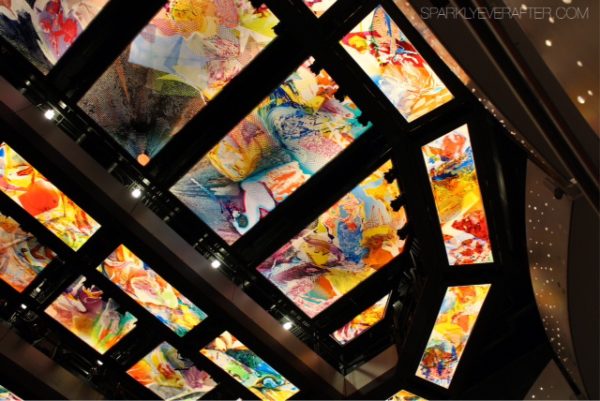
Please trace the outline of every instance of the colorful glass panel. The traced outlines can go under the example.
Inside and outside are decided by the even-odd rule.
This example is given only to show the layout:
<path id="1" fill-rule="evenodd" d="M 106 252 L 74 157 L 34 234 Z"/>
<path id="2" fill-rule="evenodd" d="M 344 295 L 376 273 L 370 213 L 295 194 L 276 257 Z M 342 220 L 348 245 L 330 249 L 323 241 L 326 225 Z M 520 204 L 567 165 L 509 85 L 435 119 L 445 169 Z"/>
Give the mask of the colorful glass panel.
<path id="1" fill-rule="evenodd" d="M 222 369 L 233 378 L 247 388 L 254 394 L 262 400 L 275 401 L 285 401 L 300 390 L 227 331 L 225 331 L 218 337 L 200 351 L 206 357 Z"/>
<path id="2" fill-rule="evenodd" d="M 34 279 L 52 260 L 57 255 L 48 248 L 44 246 L 31 234 L 23 230 L 17 222 L 11 218 L 0 214 L 0 278 L 17 291 L 22 292 Z"/>
<path id="3" fill-rule="evenodd" d="M 416 375 L 421 378 L 445 388 L 449 387 L 469 338 L 491 285 L 487 284 L 480 285 L 458 286 L 448 288 L 445 295 L 433 329 L 420 362 Z"/>
<path id="4" fill-rule="evenodd" d="M 79 106 L 124 147 L 142 165 L 146 164 L 166 143 L 261 51 L 276 37 L 272 29 L 279 21 L 265 5 L 255 9 L 248 0 L 169 0 L 167 3 L 80 101 Z"/>
<path id="5" fill-rule="evenodd" d="M 371 306 L 356 316 L 349 322 L 331 334 L 332 338 L 341 345 L 345 345 L 359 336 L 379 322 L 384 318 L 387 307 L 388 300 L 390 295 L 388 294 Z"/>
<path id="6" fill-rule="evenodd" d="M 130 376 L 156 394 L 163 400 L 191 401 L 199 399 L 215 388 L 217 384 L 208 373 L 197 368 L 191 361 L 180 356 L 177 350 L 166 342 L 163 342 L 141 360 L 126 371 Z"/>
<path id="7" fill-rule="evenodd" d="M 466 124 L 422 147 L 422 150 L 429 176 L 444 240 L 447 255 L 450 265 L 462 265 L 493 262 L 492 250 L 483 203 L 478 181 L 468 129 Z"/>
<path id="8" fill-rule="evenodd" d="M 311 10 L 318 17 L 319 17 L 325 13 L 337 0 L 304 0 L 304 2 Z"/>
<path id="9" fill-rule="evenodd" d="M 427 400 L 408 391 L 404 390 L 401 390 L 386 400 L 389 401 L 427 401 Z"/>
<path id="10" fill-rule="evenodd" d="M 429 65 L 387 13 L 382 6 L 378 6 L 366 17 L 348 34 L 340 41 L 343 47 L 373 81 L 408 122 L 412 121 L 426 114 L 451 100 L 453 96 Z"/>
<path id="11" fill-rule="evenodd" d="M 0 401 L 23 401 L 22 399 L 1 385 L 0 386 Z"/>
<path id="12" fill-rule="evenodd" d="M 122 313 L 118 311 L 119 305 L 111 298 L 106 299 L 102 290 L 94 285 L 87 286 L 85 277 L 81 276 L 72 284 L 55 300 L 48 306 L 45 312 L 63 326 L 100 353 L 103 354 L 119 341 L 136 326 L 137 319 L 128 312 Z"/>
<path id="13" fill-rule="evenodd" d="M 99 271 L 119 287 L 137 302 L 180 336 L 184 335 L 207 317 L 205 313 L 153 270 L 144 262 L 122 244 L 98 267 Z"/>
<path id="14" fill-rule="evenodd" d="M 406 224 L 407 219 L 403 208 L 394 212 L 389 203 L 400 196 L 400 191 L 395 181 L 389 183 L 383 175 L 393 167 L 390 160 L 375 171 L 350 192 L 270 257 L 258 266 L 258 271 L 279 289 L 306 314 L 312 318 L 324 310 L 357 285 L 386 265 L 404 250 L 404 241 L 399 238 L 397 231 Z"/>
<path id="15" fill-rule="evenodd" d="M 44 73 L 47 73 L 62 56 L 109 0 L 1 0 L 0 5 L 0 35 L 9 42 L 24 56 L 33 64 Z"/>
<path id="16" fill-rule="evenodd" d="M 233 243 L 357 138 L 364 133 L 370 124 L 364 125 L 357 120 L 362 113 L 348 97 L 338 101 L 334 96 L 339 87 L 323 69 L 317 75 L 309 69 L 313 60 L 308 60 L 256 108 L 171 188 L 171 192 L 176 196 L 229 244 Z"/>
<path id="17" fill-rule="evenodd" d="M 78 206 L 10 147 L 3 142 L 0 146 L 0 190 L 18 204 L 70 247 L 75 250 L 79 249 L 100 227 L 98 223 Z"/>

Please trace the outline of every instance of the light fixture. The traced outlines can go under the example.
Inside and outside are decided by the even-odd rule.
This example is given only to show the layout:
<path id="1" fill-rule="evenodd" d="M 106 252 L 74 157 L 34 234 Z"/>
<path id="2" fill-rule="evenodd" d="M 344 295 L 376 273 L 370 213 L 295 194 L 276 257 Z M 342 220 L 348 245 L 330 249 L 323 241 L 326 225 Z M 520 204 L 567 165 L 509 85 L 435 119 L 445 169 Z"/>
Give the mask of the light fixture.
<path id="1" fill-rule="evenodd" d="M 287 322 L 283 323 L 282 328 L 283 326 L 284 330 L 288 331 L 293 327 L 293 323 L 289 321 L 285 321 Z"/>
<path id="2" fill-rule="evenodd" d="M 56 113 L 53 109 L 49 109 L 44 112 L 44 117 L 49 120 L 51 120 L 55 117 Z"/>
<path id="3" fill-rule="evenodd" d="M 221 262 L 220 261 L 215 259 L 211 263 L 211 267 L 214 269 L 216 269 L 220 267 L 221 266 Z"/>
<path id="4" fill-rule="evenodd" d="M 26 304 L 22 304 L 20 305 L 21 309 L 26 310 L 27 309 L 27 305 Z"/>
<path id="5" fill-rule="evenodd" d="M 142 193 L 142 191 L 138 186 L 131 191 L 131 196 L 136 199 L 141 197 Z"/>
<path id="6" fill-rule="evenodd" d="M 578 67 L 583 67 L 583 65 L 582 61 L 578 60 L 576 63 Z"/>
<path id="7" fill-rule="evenodd" d="M 545 45 L 549 47 L 553 46 L 552 45 L 552 41 L 548 39 L 545 40 Z"/>
<path id="8" fill-rule="evenodd" d="M 582 96 L 578 96 L 577 99 L 578 103 L 583 104 L 585 104 L 585 98 Z"/>
<path id="9" fill-rule="evenodd" d="M 100 360 L 97 360 L 96 362 L 98 366 L 103 366 L 104 363 Z"/>
<path id="10" fill-rule="evenodd" d="M 593 92 L 590 90 L 588 90 L 587 93 L 589 96 L 593 96 Z"/>

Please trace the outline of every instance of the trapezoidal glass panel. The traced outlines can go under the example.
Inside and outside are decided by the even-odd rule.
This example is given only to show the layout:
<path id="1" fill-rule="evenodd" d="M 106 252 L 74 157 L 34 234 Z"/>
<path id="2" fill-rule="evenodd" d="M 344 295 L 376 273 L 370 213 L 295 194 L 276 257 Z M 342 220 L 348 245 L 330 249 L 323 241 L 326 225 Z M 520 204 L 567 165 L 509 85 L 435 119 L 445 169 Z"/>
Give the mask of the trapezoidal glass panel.
<path id="1" fill-rule="evenodd" d="M 276 37 L 272 29 L 279 21 L 265 5 L 255 9 L 248 0 L 169 0 L 166 4 L 79 102 L 79 106 L 103 128 L 141 164 L 145 165 L 163 146 L 261 51 Z"/>
<path id="2" fill-rule="evenodd" d="M 304 2 L 317 17 L 319 17 L 325 13 L 337 0 L 304 0 Z"/>
<path id="3" fill-rule="evenodd" d="M 0 385 L 0 401 L 23 401 L 22 399 L 10 391 L 6 388 L 4 386 Z"/>
<path id="4" fill-rule="evenodd" d="M 78 206 L 8 145 L 3 142 L 0 146 L 0 190 L 3 192 L 66 244 L 74 250 L 78 250 L 100 227 L 100 224 Z"/>
<path id="5" fill-rule="evenodd" d="M 127 374 L 164 400 L 190 401 L 199 399 L 215 388 L 217 384 L 208 373 L 197 368 L 191 361 L 180 356 L 178 351 L 167 342 L 163 342 L 137 363 L 127 370 Z"/>
<path id="6" fill-rule="evenodd" d="M 422 56 L 403 33 L 381 5 L 377 7 L 344 37 L 340 43 L 348 53 L 352 57 L 408 122 L 412 121 L 426 114 L 451 100 L 453 96 Z"/>
<path id="7" fill-rule="evenodd" d="M 305 62 L 207 154 L 182 178 L 171 188 L 171 192 L 185 204 L 227 243 L 232 244 L 249 230 L 262 218 L 302 185 L 313 175 L 366 131 L 370 124 L 363 125 L 358 119 L 362 111 L 347 97 L 340 101 L 334 97 L 339 87 L 323 69 L 317 75 L 309 69 L 313 59 Z"/>
<path id="8" fill-rule="evenodd" d="M 10 43 L 26 58 L 36 67 L 45 74 L 51 69 L 106 4 L 109 0 L 2 0 L 0 4 L 0 35 Z"/>
<path id="9" fill-rule="evenodd" d="M 97 269 L 138 303 L 146 309 L 167 326 L 180 336 L 184 335 L 205 319 L 207 315 L 174 287 L 166 281 L 126 247 L 121 244 Z"/>
<path id="10" fill-rule="evenodd" d="M 381 166 L 274 254 L 258 266 L 257 270 L 280 290 L 309 317 L 313 318 L 331 305 L 357 285 L 385 266 L 395 257 L 403 252 L 405 241 L 399 238 L 397 231 L 407 223 L 404 207 L 395 212 L 389 203 L 401 195 L 395 180 L 389 183 L 383 175 L 393 167 L 390 160 Z"/>
<path id="11" fill-rule="evenodd" d="M 450 265 L 463 265 L 493 262 L 492 248 L 480 189 L 467 124 L 460 127 L 422 147 L 422 151 L 435 201 L 448 259 Z"/>
<path id="12" fill-rule="evenodd" d="M 206 357 L 233 378 L 262 400 L 275 401 L 285 401 L 300 390 L 232 335 L 226 331 L 218 337 L 200 351 Z"/>
<path id="13" fill-rule="evenodd" d="M 23 230 L 19 224 L 9 216 L 5 216 L 0 213 L 0 278 L 18 292 L 22 292 L 34 279 L 56 256 L 54 252 L 40 243 L 33 235 Z"/>
<path id="14" fill-rule="evenodd" d="M 386 400 L 387 401 L 428 401 L 426 399 L 416 395 L 408 391 L 404 390 L 401 390 Z"/>
<path id="15" fill-rule="evenodd" d="M 331 336 L 339 345 L 344 345 L 352 341 L 371 328 L 382 320 L 385 316 L 385 315 L 390 294 L 388 294 L 374 304 L 356 316 L 349 322 L 332 333 Z"/>
<path id="16" fill-rule="evenodd" d="M 101 354 L 103 354 L 118 342 L 135 327 L 137 320 L 133 315 L 128 312 L 122 313 L 118 311 L 119 305 L 111 298 L 105 297 L 103 291 L 94 285 L 86 285 L 86 279 L 83 275 L 76 280 L 46 308 L 45 312 L 68 330 Z"/>
<path id="17" fill-rule="evenodd" d="M 417 370 L 416 376 L 445 388 L 449 387 L 476 321 L 491 286 L 489 283 L 479 285 L 455 286 L 447 289 L 434 326 Z"/>

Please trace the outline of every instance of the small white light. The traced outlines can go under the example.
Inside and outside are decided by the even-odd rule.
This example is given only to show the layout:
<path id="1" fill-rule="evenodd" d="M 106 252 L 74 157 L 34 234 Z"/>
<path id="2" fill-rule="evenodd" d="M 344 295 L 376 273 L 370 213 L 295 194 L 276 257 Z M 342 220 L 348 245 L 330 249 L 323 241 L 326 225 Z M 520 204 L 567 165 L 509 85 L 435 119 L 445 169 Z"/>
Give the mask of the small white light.
<path id="1" fill-rule="evenodd" d="M 583 67 L 583 65 L 582 61 L 578 60 L 576 63 L 578 67 Z"/>
<path id="2" fill-rule="evenodd" d="M 547 47 L 551 47 L 552 45 L 552 41 L 548 39 L 545 40 L 545 44 Z"/>
<path id="3" fill-rule="evenodd" d="M 528 8 L 526 4 L 521 4 L 521 10 L 526 11 Z"/>
<path id="4" fill-rule="evenodd" d="M 555 21 L 553 17 L 551 15 L 548 19 L 548 20 L 550 23 L 554 23 Z"/>
<path id="5" fill-rule="evenodd" d="M 593 92 L 590 90 L 588 90 L 587 93 L 589 96 L 593 96 Z"/>
<path id="6" fill-rule="evenodd" d="M 571 4 L 572 2 L 572 0 L 562 0 L 564 4 Z"/>
<path id="7" fill-rule="evenodd" d="M 142 193 L 141 189 L 139 188 L 134 188 L 131 192 L 131 196 L 136 199 L 141 197 Z"/>
<path id="8" fill-rule="evenodd" d="M 53 109 L 49 109 L 44 112 L 44 117 L 49 120 L 52 120 L 55 116 L 56 114 L 54 110 Z"/>
<path id="9" fill-rule="evenodd" d="M 577 99 L 578 103 L 583 104 L 585 104 L 585 98 L 582 96 L 578 96 Z"/>
<path id="10" fill-rule="evenodd" d="M 26 304 L 22 304 L 20 305 L 21 309 L 26 310 L 27 309 L 27 305 Z"/>
<path id="11" fill-rule="evenodd" d="M 221 262 L 220 261 L 215 259 L 211 263 L 211 267 L 215 269 L 219 268 L 221 266 Z"/>
<path id="12" fill-rule="evenodd" d="M 288 331 L 293 327 L 293 323 L 288 321 L 286 322 L 282 325 L 284 329 L 284 330 Z"/>
<path id="13" fill-rule="evenodd" d="M 103 366 L 103 362 L 101 360 L 97 360 L 96 362 L 98 366 Z"/>

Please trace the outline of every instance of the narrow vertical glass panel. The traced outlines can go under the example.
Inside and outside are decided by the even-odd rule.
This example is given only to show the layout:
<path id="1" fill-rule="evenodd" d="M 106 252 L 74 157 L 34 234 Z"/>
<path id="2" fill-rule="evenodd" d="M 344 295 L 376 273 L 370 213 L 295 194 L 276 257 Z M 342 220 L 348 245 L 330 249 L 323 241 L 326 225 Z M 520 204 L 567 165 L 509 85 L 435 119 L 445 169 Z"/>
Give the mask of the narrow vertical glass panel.
<path id="1" fill-rule="evenodd" d="M 279 250 L 257 267 L 258 271 L 285 294 L 289 299 L 305 313 L 312 318 L 327 308 L 352 289 L 388 263 L 404 250 L 404 241 L 399 238 L 397 231 L 406 224 L 407 219 L 403 208 L 394 212 L 389 203 L 400 196 L 400 191 L 395 181 L 389 183 L 383 175 L 392 168 L 392 162 L 388 161 L 375 171 Z"/>
<path id="2" fill-rule="evenodd" d="M 49 181 L 30 164 L 4 142 L 0 146 L 0 190 L 8 196 L 65 243 L 74 250 L 78 250 L 100 227 L 98 223 Z"/>
<path id="3" fill-rule="evenodd" d="M 408 391 L 404 390 L 401 390 L 386 400 L 389 401 L 427 401 L 427 400 Z"/>
<path id="4" fill-rule="evenodd" d="M 265 5 L 256 10 L 248 0 L 170 0 L 150 22 L 80 101 L 79 106 L 124 147 L 140 164 L 145 165 L 166 143 L 261 51 L 276 37 L 272 29 L 279 21 Z"/>
<path id="5" fill-rule="evenodd" d="M 10 217 L 0 214 L 0 278 L 17 291 L 22 292 L 34 279 L 52 260 L 56 256 L 54 252 L 41 244 L 33 235 L 23 230 L 17 222 Z"/>
<path id="6" fill-rule="evenodd" d="M 319 17 L 325 13 L 337 0 L 304 0 L 304 2 L 311 10 L 318 17 Z"/>
<path id="7" fill-rule="evenodd" d="M 300 390 L 232 335 L 226 331 L 218 337 L 200 351 L 206 357 L 222 369 L 233 378 L 262 400 L 277 401 L 285 401 Z"/>
<path id="8" fill-rule="evenodd" d="M 171 188 L 171 192 L 185 204 L 211 228 L 228 243 L 232 244 L 325 165 L 347 147 L 369 127 L 370 123 L 364 125 L 357 120 L 362 113 L 348 97 L 340 101 L 334 97 L 339 87 L 323 69 L 317 75 L 310 69 L 312 58 L 301 66 L 214 147 L 181 179 Z"/>
<path id="9" fill-rule="evenodd" d="M 447 255 L 450 265 L 463 265 L 493 262 L 493 258 L 487 223 L 476 171 L 468 129 L 466 124 L 422 147 L 423 154 L 428 172 L 444 240 Z"/>
<path id="10" fill-rule="evenodd" d="M 489 283 L 480 285 L 458 286 L 448 288 L 445 295 L 433 329 L 420 362 L 416 375 L 421 378 L 445 388 L 449 387 L 478 316 L 482 306 L 491 286 Z"/>
<path id="11" fill-rule="evenodd" d="M 17 396 L 6 388 L 1 385 L 0 386 L 0 401 L 24 401 L 19 397 Z"/>
<path id="12" fill-rule="evenodd" d="M 382 6 L 378 6 L 349 33 L 340 41 L 343 47 L 373 81 L 408 122 L 412 121 L 424 115 L 451 100 L 453 96 L 429 65 L 387 13 Z"/>
<path id="13" fill-rule="evenodd" d="M 43 73 L 47 73 L 62 56 L 109 0 L 1 0 L 0 5 L 0 35 L 9 42 L 25 57 Z"/>
<path id="14" fill-rule="evenodd" d="M 118 311 L 119 305 L 111 298 L 106 298 L 102 290 L 94 285 L 89 286 L 85 284 L 86 278 L 81 276 L 72 284 L 55 300 L 48 306 L 45 312 L 66 328 L 101 354 L 103 354 L 134 328 L 137 320 L 133 315 L 128 312 L 122 313 Z"/>
<path id="15" fill-rule="evenodd" d="M 384 318 L 390 294 L 388 294 L 371 306 L 356 316 L 349 322 L 331 334 L 331 336 L 339 345 L 344 345 L 355 339 L 369 329 L 379 322 Z"/>
<path id="16" fill-rule="evenodd" d="M 205 313 L 153 270 L 144 262 L 124 246 L 120 245 L 97 269 L 137 302 L 181 337 L 207 317 Z"/>
<path id="17" fill-rule="evenodd" d="M 127 373 L 138 382 L 146 387 L 164 400 L 190 401 L 199 399 L 215 388 L 217 384 L 208 373 L 197 368 L 191 361 L 180 356 L 177 350 L 165 341 L 129 369 Z"/>

